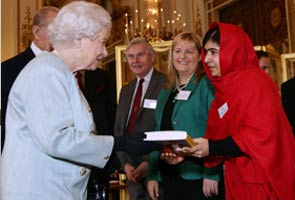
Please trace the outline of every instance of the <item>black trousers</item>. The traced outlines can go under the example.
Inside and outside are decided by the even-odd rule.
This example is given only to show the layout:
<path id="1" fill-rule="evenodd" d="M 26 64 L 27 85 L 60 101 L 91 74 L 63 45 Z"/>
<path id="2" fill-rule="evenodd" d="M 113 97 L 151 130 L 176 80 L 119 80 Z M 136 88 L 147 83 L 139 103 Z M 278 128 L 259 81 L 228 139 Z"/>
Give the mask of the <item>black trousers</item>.
<path id="1" fill-rule="evenodd" d="M 224 190 L 224 186 L 223 181 L 220 181 L 218 191 L 219 189 L 219 195 L 208 198 L 205 197 L 202 190 L 203 184 L 203 179 L 193 180 L 186 180 L 181 177 L 178 173 L 175 166 L 170 166 L 172 165 L 167 166 L 163 165 L 161 167 L 163 171 L 163 183 L 161 184 L 162 190 L 162 199 L 159 200 L 223 200 L 225 199 Z"/>

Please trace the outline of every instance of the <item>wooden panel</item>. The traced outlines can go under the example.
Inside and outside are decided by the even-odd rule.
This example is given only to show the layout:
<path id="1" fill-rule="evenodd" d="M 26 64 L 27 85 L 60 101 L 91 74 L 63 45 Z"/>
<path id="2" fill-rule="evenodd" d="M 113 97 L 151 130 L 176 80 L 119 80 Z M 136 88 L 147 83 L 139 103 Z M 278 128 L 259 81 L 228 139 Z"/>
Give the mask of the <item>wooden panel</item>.
<path id="1" fill-rule="evenodd" d="M 249 0 L 245 1 L 241 0 L 225 8 L 221 9 L 219 13 L 220 21 L 239 25 L 247 32 L 250 37 L 255 45 L 263 45 L 272 44 L 278 52 L 283 52 L 283 44 L 288 36 L 287 33 L 286 15 L 285 8 L 285 2 L 282 0 Z"/>
<path id="2" fill-rule="evenodd" d="M 235 24 L 239 26 L 251 37 L 252 41 L 253 41 L 257 40 L 257 36 L 255 33 L 254 17 L 253 12 L 254 8 L 253 10 L 254 5 L 252 5 L 253 0 L 249 0 L 245 1 L 239 1 L 225 8 L 220 10 L 219 15 L 220 21 L 228 23 Z"/>

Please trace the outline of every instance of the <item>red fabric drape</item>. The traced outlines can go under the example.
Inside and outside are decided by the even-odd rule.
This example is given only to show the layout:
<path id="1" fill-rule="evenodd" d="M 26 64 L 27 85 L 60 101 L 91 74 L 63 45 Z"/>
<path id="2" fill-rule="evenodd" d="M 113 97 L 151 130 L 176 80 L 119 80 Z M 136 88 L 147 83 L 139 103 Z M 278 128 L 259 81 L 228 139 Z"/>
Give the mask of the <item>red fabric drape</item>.
<path id="1" fill-rule="evenodd" d="M 208 69 L 207 65 L 203 62 L 207 74 L 216 90 L 216 95 L 209 112 L 208 121 L 208 125 L 205 137 L 214 140 L 223 139 L 231 135 L 239 147 L 246 155 L 234 158 L 224 158 L 225 170 L 225 180 L 226 196 L 227 200 L 234 199 L 270 199 L 295 200 L 295 143 L 291 128 L 286 117 L 282 107 L 278 90 L 271 78 L 259 68 L 253 45 L 249 38 L 241 29 L 234 25 L 219 23 L 212 23 L 211 28 L 218 26 L 220 31 L 220 46 L 219 53 L 221 72 L 222 76 L 218 78 L 212 77 Z M 226 103 L 228 106 L 228 110 L 222 118 L 219 117 L 217 109 Z M 206 163 L 207 166 L 213 166 L 221 162 L 211 157 Z M 205 55 L 203 50 L 202 54 L 203 60 Z"/>

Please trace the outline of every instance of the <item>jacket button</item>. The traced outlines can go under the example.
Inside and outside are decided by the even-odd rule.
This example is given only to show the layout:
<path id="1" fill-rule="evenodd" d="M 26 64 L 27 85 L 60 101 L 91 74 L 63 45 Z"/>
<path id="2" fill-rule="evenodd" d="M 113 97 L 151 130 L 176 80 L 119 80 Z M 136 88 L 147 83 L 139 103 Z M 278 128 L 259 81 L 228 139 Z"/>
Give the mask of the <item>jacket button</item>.
<path id="1" fill-rule="evenodd" d="M 86 168 L 81 168 L 80 171 L 80 175 L 83 176 L 86 174 Z"/>
<path id="2" fill-rule="evenodd" d="M 111 157 L 109 156 L 105 156 L 104 159 L 107 160 Z"/>
<path id="3" fill-rule="evenodd" d="M 90 112 L 92 112 L 91 107 L 88 107 L 88 112 L 92 113 Z"/>

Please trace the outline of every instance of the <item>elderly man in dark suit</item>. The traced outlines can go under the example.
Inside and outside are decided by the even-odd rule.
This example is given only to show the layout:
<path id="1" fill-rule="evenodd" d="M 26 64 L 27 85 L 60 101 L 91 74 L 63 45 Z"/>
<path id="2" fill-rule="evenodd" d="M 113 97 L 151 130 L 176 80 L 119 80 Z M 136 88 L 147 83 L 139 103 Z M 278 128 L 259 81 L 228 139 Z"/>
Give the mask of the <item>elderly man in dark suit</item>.
<path id="1" fill-rule="evenodd" d="M 282 84 L 281 89 L 281 95 L 283 106 L 289 121 L 293 129 L 293 133 L 295 137 L 295 104 L 294 106 L 295 98 L 295 77 L 292 78 Z"/>
<path id="2" fill-rule="evenodd" d="M 9 93 L 12 86 L 16 78 L 20 72 L 28 62 L 43 51 L 52 51 L 51 43 L 49 40 L 47 33 L 47 27 L 49 23 L 53 21 L 59 10 L 58 8 L 50 6 L 45 6 L 38 10 L 34 17 L 33 22 L 32 29 L 33 37 L 34 35 L 33 41 L 30 46 L 24 51 L 14 57 L 13 57 L 8 60 L 1 63 L 1 123 L 1 153 L 3 148 L 5 137 L 5 116 L 8 98 Z"/>
<path id="3" fill-rule="evenodd" d="M 154 112 L 156 106 L 158 94 L 166 82 L 166 76 L 153 68 L 155 61 L 155 53 L 151 45 L 141 38 L 135 38 L 127 45 L 126 54 L 130 70 L 135 74 L 136 78 L 132 80 L 126 85 L 122 87 L 120 94 L 119 103 L 117 108 L 115 124 L 115 135 L 121 135 L 126 134 L 133 137 L 140 137 L 146 131 L 151 131 L 155 129 Z M 135 156 L 122 152 L 118 152 L 118 156 L 122 164 L 122 167 L 127 177 L 128 190 L 130 195 L 131 200 L 145 200 L 149 199 L 145 184 L 145 180 L 147 173 L 148 165 L 147 160 L 147 156 Z"/>

